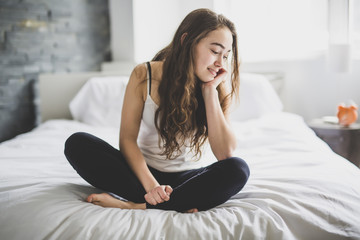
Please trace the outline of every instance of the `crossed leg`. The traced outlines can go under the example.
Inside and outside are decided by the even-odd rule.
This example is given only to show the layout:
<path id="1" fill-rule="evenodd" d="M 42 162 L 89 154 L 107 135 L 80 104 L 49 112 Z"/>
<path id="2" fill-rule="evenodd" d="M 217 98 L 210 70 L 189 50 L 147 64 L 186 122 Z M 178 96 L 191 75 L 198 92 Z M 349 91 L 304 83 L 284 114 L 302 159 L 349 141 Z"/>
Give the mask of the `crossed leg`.
<path id="1" fill-rule="evenodd" d="M 141 209 L 152 208 L 168 210 L 175 210 L 181 212 L 196 212 L 199 210 L 206 210 L 216 206 L 224 202 L 239 191 L 245 184 L 249 176 L 249 170 L 247 165 L 242 159 L 236 158 L 232 158 L 216 162 L 208 167 L 176 173 L 164 173 L 151 168 L 150 169 L 160 184 L 176 185 L 169 201 L 154 206 L 147 203 L 144 198 L 146 192 L 137 178 L 128 165 L 121 152 L 97 137 L 91 135 L 86 133 L 75 133 L 65 142 L 65 154 L 70 163 L 79 174 L 83 178 L 92 185 L 99 188 L 116 194 L 130 201 L 125 201 L 115 198 L 106 193 L 89 195 L 87 201 L 94 204 L 105 207 L 115 207 L 125 209 Z"/>

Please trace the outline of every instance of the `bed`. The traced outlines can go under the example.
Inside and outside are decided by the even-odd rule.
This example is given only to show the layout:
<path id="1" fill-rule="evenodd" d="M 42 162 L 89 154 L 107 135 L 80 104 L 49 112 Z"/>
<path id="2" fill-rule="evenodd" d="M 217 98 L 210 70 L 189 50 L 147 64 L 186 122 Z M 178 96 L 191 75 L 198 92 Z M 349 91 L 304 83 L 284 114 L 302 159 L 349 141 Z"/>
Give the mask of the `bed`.
<path id="1" fill-rule="evenodd" d="M 128 78 L 126 74 L 82 73 L 84 74 L 50 74 L 42 75 L 39 82 L 42 123 L 32 131 L 0 144 L 0 239 L 181 239 L 272 239 L 276 240 L 307 239 L 360 239 L 360 170 L 354 165 L 334 152 L 322 141 L 317 137 L 300 116 L 282 111 L 282 103 L 266 78 L 257 74 L 241 73 L 241 104 L 233 108 L 231 117 L 233 129 L 237 136 L 238 146 L 235 154 L 246 160 L 251 170 L 251 175 L 245 188 L 223 204 L 207 211 L 189 214 L 172 211 L 152 210 L 125 210 L 110 208 L 104 208 L 85 202 L 85 198 L 92 193 L 102 191 L 91 186 L 79 177 L 68 163 L 63 153 L 63 145 L 66 138 L 74 132 L 83 131 L 91 133 L 104 139 L 114 146 L 118 146 L 119 123 L 120 119 L 118 113 L 121 109 L 122 95 Z M 100 110 L 100 117 L 93 116 Z M 214 159 L 209 156 L 209 163 Z"/>

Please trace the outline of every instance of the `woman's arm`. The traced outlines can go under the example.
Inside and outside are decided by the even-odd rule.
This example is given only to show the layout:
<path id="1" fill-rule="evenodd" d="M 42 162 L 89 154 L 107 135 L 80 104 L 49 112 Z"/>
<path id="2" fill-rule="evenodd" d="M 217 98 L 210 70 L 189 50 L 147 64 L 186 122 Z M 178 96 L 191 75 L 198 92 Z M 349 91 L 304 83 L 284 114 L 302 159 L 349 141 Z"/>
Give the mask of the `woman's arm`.
<path id="1" fill-rule="evenodd" d="M 130 167 L 138 178 L 147 193 L 145 196 L 146 201 L 153 205 L 169 200 L 169 196 L 172 191 L 170 186 L 160 186 L 160 185 L 151 173 L 137 144 L 137 137 L 138 137 L 144 104 L 146 97 L 146 70 L 144 65 L 139 65 L 134 70 L 131 75 L 126 89 L 122 111 L 122 114 L 120 130 L 120 138 L 119 143 L 121 151 L 128 163 Z"/>
<path id="2" fill-rule="evenodd" d="M 216 88 L 219 84 L 225 84 L 220 82 L 224 79 L 227 73 L 223 68 L 222 74 L 221 72 L 214 80 L 202 84 L 202 92 L 205 104 L 207 121 L 208 129 L 208 137 L 211 148 L 214 154 L 218 160 L 222 160 L 227 158 L 232 157 L 232 153 L 235 149 L 237 145 L 235 136 L 230 127 L 227 112 L 224 115 L 219 101 L 218 92 Z"/>

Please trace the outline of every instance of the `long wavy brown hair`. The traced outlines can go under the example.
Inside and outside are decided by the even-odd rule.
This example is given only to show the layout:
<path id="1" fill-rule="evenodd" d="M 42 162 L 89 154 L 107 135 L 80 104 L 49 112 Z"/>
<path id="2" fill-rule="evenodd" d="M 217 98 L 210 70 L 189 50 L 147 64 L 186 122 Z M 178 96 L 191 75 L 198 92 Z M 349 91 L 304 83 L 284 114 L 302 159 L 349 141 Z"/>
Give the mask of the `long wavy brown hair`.
<path id="1" fill-rule="evenodd" d="M 155 55 L 152 61 L 164 61 L 163 66 L 163 72 L 161 82 L 158 88 L 158 94 L 160 98 L 159 106 L 155 114 L 155 125 L 160 135 L 164 145 L 164 149 L 163 153 L 169 159 L 173 159 L 181 154 L 181 147 L 185 144 L 195 153 L 195 157 L 201 157 L 201 147 L 208 138 L 207 122 L 204 102 L 201 90 L 201 82 L 194 73 L 195 49 L 196 45 L 212 31 L 225 27 L 231 31 L 233 37 L 231 67 L 231 89 L 229 94 L 225 94 L 225 85 L 223 82 L 217 87 L 219 99 L 223 112 L 227 111 L 234 95 L 238 100 L 239 78 L 239 66 L 237 40 L 237 36 L 234 24 L 223 15 L 219 15 L 208 9 L 197 9 L 188 14 L 179 26 L 171 43 Z M 181 39 L 184 33 L 186 33 L 186 38 Z"/>

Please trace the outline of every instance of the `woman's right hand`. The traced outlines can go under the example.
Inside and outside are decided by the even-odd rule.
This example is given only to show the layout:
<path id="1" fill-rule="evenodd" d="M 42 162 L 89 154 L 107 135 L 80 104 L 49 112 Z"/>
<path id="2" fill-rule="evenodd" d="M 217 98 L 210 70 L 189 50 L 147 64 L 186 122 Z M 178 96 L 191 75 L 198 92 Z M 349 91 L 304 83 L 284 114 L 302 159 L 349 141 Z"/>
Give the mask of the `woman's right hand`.
<path id="1" fill-rule="evenodd" d="M 147 193 L 146 193 L 144 197 L 146 201 L 147 202 L 152 205 L 156 205 L 165 201 L 168 201 L 170 198 L 170 194 L 172 193 L 173 189 L 168 185 L 161 185 L 154 188 Z"/>

